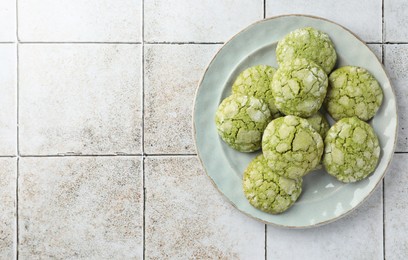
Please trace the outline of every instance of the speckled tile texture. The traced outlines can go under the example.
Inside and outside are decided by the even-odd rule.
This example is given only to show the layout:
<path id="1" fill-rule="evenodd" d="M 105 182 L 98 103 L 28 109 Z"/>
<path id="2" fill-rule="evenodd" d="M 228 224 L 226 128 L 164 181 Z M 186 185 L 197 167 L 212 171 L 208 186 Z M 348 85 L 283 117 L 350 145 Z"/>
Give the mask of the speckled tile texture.
<path id="1" fill-rule="evenodd" d="M 0 214 L 0 259 L 12 259 L 16 255 L 15 248 L 15 240 L 16 228 L 15 221 L 16 207 L 15 209 L 16 201 L 16 184 L 15 180 L 17 175 L 17 162 L 16 158 L 0 158 L 0 205 L 1 209 Z"/>
<path id="2" fill-rule="evenodd" d="M 407 42 L 408 38 L 408 29 L 407 25 L 408 21 L 408 1 L 404 0 L 384 0 L 384 29 L 385 27 L 384 36 L 387 42 L 397 41 Z"/>
<path id="3" fill-rule="evenodd" d="M 229 0 L 225 1 L 211 0 L 192 0 L 188 1 L 178 0 L 169 1 L 165 0 L 144 0 L 144 7 L 145 40 L 148 42 L 220 42 L 225 41 L 248 25 L 262 18 L 263 13 L 262 2 L 258 0 L 249 2 L 244 0 Z"/>
<path id="4" fill-rule="evenodd" d="M 204 69 L 221 45 L 202 45 L 198 44 L 190 45 L 168 45 L 145 45 L 145 119 L 144 117 L 145 128 L 144 149 L 147 154 L 170 154 L 195 153 L 194 141 L 192 135 L 192 110 L 195 92 Z"/>
<path id="5" fill-rule="evenodd" d="M 21 259 L 139 259 L 143 256 L 143 206 L 142 166 L 141 157 L 105 157 L 55 158 L 21 158 L 19 162 L 19 203 L 18 207 L 19 215 L 19 255 Z"/>
<path id="6" fill-rule="evenodd" d="M 396 151 L 401 152 L 408 152 L 408 102 L 407 104 L 408 96 L 408 44 L 394 44 L 392 45 L 385 45 L 384 54 L 384 63 L 387 71 L 393 83 L 394 88 L 397 99 L 398 109 L 399 123 L 398 140 L 397 144 Z"/>
<path id="7" fill-rule="evenodd" d="M 145 162 L 146 190 L 146 209 L 145 246 L 147 259 L 262 259 L 264 255 L 264 224 L 251 219 L 238 211 L 223 198 L 210 182 L 201 167 L 199 161 L 196 157 L 186 156 L 182 157 L 148 157 Z"/>
<path id="8" fill-rule="evenodd" d="M 0 66 L 0 107 L 1 105 L 0 114 L 0 155 L 16 155 L 17 151 L 17 144 L 16 140 L 17 136 L 17 129 L 16 125 L 17 121 L 17 104 L 16 100 L 17 92 L 17 70 L 16 72 L 17 60 L 16 54 L 17 52 L 17 48 L 15 44 L 0 44 L 0 55 L 1 59 Z"/>
<path id="9" fill-rule="evenodd" d="M 253 1 L 233 0 L 218 1 L 214 0 L 169 1 L 161 0 L 0 0 L 0 259 L 284 259 L 408 259 L 408 226 L 406 222 L 408 211 L 408 181 L 406 173 L 408 157 L 408 28 L 407 0 L 312 1 L 257 0 Z M 220 194 L 206 175 L 197 157 L 192 132 L 192 109 L 197 85 L 212 58 L 225 42 L 247 26 L 260 19 L 290 13 L 296 13 L 321 16 L 345 26 L 365 41 L 385 66 L 395 88 L 399 112 L 399 129 L 396 153 L 384 182 L 367 201 L 345 218 L 324 226 L 302 230 L 283 229 L 261 223 L 241 213 Z"/>
<path id="10" fill-rule="evenodd" d="M 385 199 L 384 201 L 385 207 L 385 258 L 389 260 L 408 259 L 408 240 L 407 236 L 408 232 L 408 224 L 406 220 L 408 213 L 408 202 L 406 198 L 408 197 L 408 177 L 407 173 L 408 163 L 408 156 L 405 154 L 396 154 L 389 174 L 385 178 L 385 187 L 384 191 Z"/>
<path id="11" fill-rule="evenodd" d="M 73 153 L 78 154 L 141 154 L 141 128 L 142 124 L 141 113 L 141 47 L 137 45 L 129 45 L 101 44 L 97 45 L 79 44 L 62 44 L 54 45 L 32 44 L 20 45 L 19 55 L 20 71 L 20 152 L 25 155 L 49 155 Z"/>
<path id="12" fill-rule="evenodd" d="M 323 0 L 313 1 L 313 4 L 307 4 L 302 0 L 287 1 L 283 0 L 266 0 L 266 17 L 288 14 L 305 14 L 323 17 L 338 23 L 354 32 L 365 41 L 372 42 L 380 42 L 382 38 L 382 0 L 341 1 L 329 1 Z"/>
<path id="13" fill-rule="evenodd" d="M 383 231 L 383 227 L 377 223 L 382 223 L 383 219 L 382 196 L 382 186 L 380 186 L 368 200 L 360 207 L 342 219 L 328 225 L 306 230 L 292 230 L 278 229 L 268 225 L 267 234 L 267 259 L 350 259 L 354 259 L 358 260 L 363 259 L 371 260 L 378 259 L 383 259 L 383 245 L 382 241 Z"/>
<path id="14" fill-rule="evenodd" d="M 141 16 L 142 0 L 88 0 L 84 1 L 80 0 L 61 0 L 57 1 L 49 0 L 18 0 L 19 37 L 22 41 L 29 42 L 126 42 L 141 42 Z"/>

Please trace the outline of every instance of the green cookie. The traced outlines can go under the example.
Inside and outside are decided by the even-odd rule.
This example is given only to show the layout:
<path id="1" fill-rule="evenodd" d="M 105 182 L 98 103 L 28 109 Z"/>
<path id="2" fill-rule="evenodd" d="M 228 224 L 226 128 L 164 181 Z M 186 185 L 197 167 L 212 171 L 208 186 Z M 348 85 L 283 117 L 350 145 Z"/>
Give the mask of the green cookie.
<path id="1" fill-rule="evenodd" d="M 267 105 L 261 100 L 254 97 L 235 94 L 233 94 L 222 101 L 216 112 L 215 123 L 220 136 L 228 145 L 237 150 L 243 152 L 250 152 L 258 150 L 261 148 L 261 138 L 265 128 L 271 120 L 271 114 Z"/>
<path id="2" fill-rule="evenodd" d="M 310 27 L 301 28 L 291 32 L 278 42 L 276 50 L 276 56 L 279 64 L 298 58 L 305 58 L 313 61 L 323 68 L 323 69 L 328 75 L 335 65 L 337 59 L 337 55 L 332 42 L 327 34 Z"/>
<path id="3" fill-rule="evenodd" d="M 383 92 L 378 82 L 370 72 L 363 68 L 351 66 L 344 66 L 332 72 L 329 77 L 329 87 L 325 102 L 325 106 L 330 115 L 336 120 L 343 118 L 356 116 L 365 122 L 374 116 L 381 105 L 383 98 Z"/>
<path id="4" fill-rule="evenodd" d="M 379 159 L 380 152 L 379 141 L 372 127 L 368 124 L 356 117 L 352 117 L 350 118 L 344 118 L 340 120 L 330 128 L 324 141 L 325 143 L 325 149 L 323 159 L 323 163 L 328 173 L 343 182 L 353 182 L 361 180 L 365 178 L 375 170 Z"/>
<path id="5" fill-rule="evenodd" d="M 274 119 L 281 115 L 274 103 L 270 86 L 273 76 L 276 71 L 276 69 L 270 66 L 264 65 L 259 65 L 248 68 L 241 72 L 235 81 L 232 87 L 232 93 L 236 94 L 240 94 L 249 96 L 253 96 L 264 101 L 268 105 Z"/>
<path id="6" fill-rule="evenodd" d="M 302 177 L 317 166 L 320 161 L 323 151 L 323 141 L 319 133 L 311 127 L 307 120 L 296 116 L 285 116 L 273 120 L 265 129 L 262 141 L 262 150 L 270 168 L 277 173 L 285 177 L 295 179 Z"/>
<path id="7" fill-rule="evenodd" d="M 284 212 L 293 205 L 301 193 L 302 189 L 302 178 L 294 179 L 285 178 L 270 169 L 266 160 L 262 154 L 251 161 L 251 162 L 246 169 L 243 176 L 243 190 L 246 197 L 251 205 L 267 213 L 276 214 Z"/>
<path id="8" fill-rule="evenodd" d="M 273 80 L 271 85 L 272 93 L 276 107 L 283 113 L 286 115 L 294 115 L 302 117 L 309 117 L 316 113 L 320 108 L 326 95 L 328 83 L 328 78 L 324 71 L 316 64 L 310 60 L 302 59 L 296 59 L 282 64 L 281 65 L 274 75 Z"/>

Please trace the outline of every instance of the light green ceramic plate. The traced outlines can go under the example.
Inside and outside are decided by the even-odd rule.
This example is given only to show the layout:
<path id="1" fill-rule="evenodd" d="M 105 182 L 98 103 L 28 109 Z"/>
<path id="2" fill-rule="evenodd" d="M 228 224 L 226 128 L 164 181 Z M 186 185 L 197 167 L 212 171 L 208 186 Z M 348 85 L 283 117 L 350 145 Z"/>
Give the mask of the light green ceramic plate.
<path id="1" fill-rule="evenodd" d="M 368 198 L 381 181 L 391 160 L 396 142 L 397 116 L 395 97 L 391 84 L 381 64 L 368 47 L 351 32 L 335 23 L 316 17 L 297 15 L 275 17 L 255 23 L 237 34 L 220 49 L 207 68 L 197 90 L 194 111 L 194 130 L 197 152 L 208 175 L 221 193 L 238 209 L 244 213 L 266 223 L 284 227 L 297 228 L 313 227 L 331 222 L 344 216 Z M 375 172 L 366 179 L 357 183 L 345 184 L 339 182 L 322 170 L 315 171 L 304 177 L 303 191 L 302 195 L 292 208 L 280 215 L 271 215 L 258 210 L 250 205 L 243 194 L 241 181 L 243 172 L 256 153 L 247 154 L 238 152 L 230 148 L 218 137 L 214 120 L 215 113 L 220 101 L 230 94 L 232 84 L 237 75 L 247 67 L 260 64 L 268 64 L 276 67 L 275 50 L 277 41 L 292 30 L 306 26 L 311 26 L 328 33 L 334 44 L 338 54 L 338 61 L 337 66 L 350 65 L 360 66 L 366 68 L 377 78 L 384 92 L 384 101 L 377 114 L 370 122 L 379 138 L 381 149 L 380 162 Z"/>

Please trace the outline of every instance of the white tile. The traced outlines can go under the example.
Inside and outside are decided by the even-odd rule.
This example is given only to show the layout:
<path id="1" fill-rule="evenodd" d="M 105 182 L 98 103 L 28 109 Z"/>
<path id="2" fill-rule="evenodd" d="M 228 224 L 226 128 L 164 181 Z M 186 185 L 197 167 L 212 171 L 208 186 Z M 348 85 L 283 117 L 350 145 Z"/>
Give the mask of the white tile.
<path id="1" fill-rule="evenodd" d="M 202 169 L 197 158 L 193 157 L 147 157 L 145 167 L 146 184 L 145 239 L 146 258 L 152 259 L 264 259 L 264 224 L 251 219 L 236 209 L 220 195 Z"/>
<path id="2" fill-rule="evenodd" d="M 384 62 L 382 60 L 382 48 L 381 44 L 367 44 L 368 46 L 373 52 L 377 57 L 380 62 Z"/>
<path id="3" fill-rule="evenodd" d="M 155 41 L 164 42 L 220 42 L 228 40 L 232 36 L 252 23 L 263 18 L 263 14 L 262 1 L 228 0 L 230 1 L 206 0 L 192 0 L 188 1 L 178 0 L 169 1 L 165 0 L 146 0 L 144 3 L 144 18 L 145 40 L 149 42 Z"/>
<path id="4" fill-rule="evenodd" d="M 17 158 L 0 158 L 0 227 L 0 259 L 12 259 L 15 254 L 15 236 L 16 230 L 15 217 L 16 211 L 15 207 L 16 201 L 16 182 Z"/>
<path id="5" fill-rule="evenodd" d="M 15 44 L 0 44 L 0 94 L 0 107 L 1 105 L 0 114 L 0 155 L 16 155 L 17 145 L 17 105 L 16 99 L 17 83 L 16 79 L 17 71 L 17 52 Z"/>
<path id="6" fill-rule="evenodd" d="M 388 260 L 408 259 L 408 225 L 407 221 L 408 211 L 408 175 L 406 174 L 408 166 L 408 154 L 395 154 L 393 160 L 389 173 L 385 178 L 385 188 L 384 190 L 385 200 L 385 258 Z"/>
<path id="7" fill-rule="evenodd" d="M 129 157 L 55 157 L 51 158 L 21 158 L 19 164 L 19 255 L 21 259 L 141 259 L 143 254 L 143 198 L 141 158 Z"/>
<path id="8" fill-rule="evenodd" d="M 99 154 L 129 153 L 133 154 L 141 153 L 141 51 L 140 45 L 92 44 L 25 44 L 20 47 L 20 152 L 27 155 L 68 153 Z"/>
<path id="9" fill-rule="evenodd" d="M 408 96 L 408 44 L 403 44 L 401 45 L 385 45 L 384 56 L 385 61 L 384 62 L 385 66 L 394 88 L 397 100 L 399 121 L 398 124 L 398 139 L 397 144 L 396 151 L 403 152 L 408 152 L 408 102 L 407 104 Z"/>
<path id="10" fill-rule="evenodd" d="M 221 46 L 217 45 L 155 45 L 145 45 L 145 136 L 145 152 L 149 154 L 156 153 L 195 153 L 194 143 L 192 135 L 192 112 L 195 93 L 198 84 L 204 72 L 205 68 L 210 61 L 212 57 Z"/>
<path id="11" fill-rule="evenodd" d="M 382 196 L 382 185 L 372 194 L 373 195 L 358 208 L 345 217 L 332 223 L 316 228 L 300 230 L 293 230 L 281 229 L 269 226 L 267 230 L 267 253 L 268 259 L 280 259 L 284 260 L 307 259 L 353 259 L 360 260 L 365 259 L 370 260 L 379 259 L 383 259 L 383 219 Z"/>
<path id="12" fill-rule="evenodd" d="M 75 0 L 18 0 L 19 26 L 19 36 L 22 41 L 69 42 L 141 42 L 141 13 L 142 1 L 140 0 Z"/>
<path id="13" fill-rule="evenodd" d="M 382 0 L 376 0 L 344 1 L 333 1 L 319 0 L 311 2 L 306 2 L 303 0 L 295 0 L 291 1 L 281 0 L 266 0 L 266 11 L 267 17 L 285 14 L 304 14 L 317 16 L 334 21 L 356 33 L 361 38 L 365 41 L 372 41 L 380 42 L 382 38 Z"/>
<path id="14" fill-rule="evenodd" d="M 384 3 L 384 11 L 385 41 L 397 41 L 408 42 L 408 29 L 407 25 L 408 21 L 408 2 L 405 0 L 385 0 Z"/>
<path id="15" fill-rule="evenodd" d="M 14 42 L 16 39 L 16 0 L 1 0 L 0 3 L 0 42 Z"/>

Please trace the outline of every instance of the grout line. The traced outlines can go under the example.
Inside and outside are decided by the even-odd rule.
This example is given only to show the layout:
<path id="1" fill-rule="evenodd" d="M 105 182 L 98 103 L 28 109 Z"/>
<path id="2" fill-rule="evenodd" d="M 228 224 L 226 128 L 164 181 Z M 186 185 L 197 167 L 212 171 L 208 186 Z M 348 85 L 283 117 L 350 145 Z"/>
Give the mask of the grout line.
<path id="1" fill-rule="evenodd" d="M 14 41 L 7 41 L 3 42 L 0 42 L 0 44 L 12 44 L 17 42 Z"/>
<path id="2" fill-rule="evenodd" d="M 142 237 L 143 249 L 142 260 L 146 259 L 146 249 L 145 245 L 146 239 L 145 233 L 146 229 L 145 221 L 146 223 L 146 218 L 145 214 L 146 210 L 146 198 L 145 163 L 145 157 L 146 159 L 145 150 L 145 141 L 144 143 L 145 135 L 144 131 L 145 129 L 145 92 L 144 88 L 145 80 L 144 76 L 145 70 L 145 61 L 144 63 L 145 55 L 145 40 L 144 36 L 145 32 L 144 27 L 144 18 L 145 12 L 144 14 L 145 1 L 143 0 L 141 2 L 141 36 L 142 40 L 141 45 L 141 81 L 142 99 L 141 103 L 142 119 L 142 132 L 141 136 L 142 146 L 142 175 L 143 197 L 143 210 Z"/>
<path id="3" fill-rule="evenodd" d="M 383 177 L 382 184 L 382 199 L 383 209 L 382 207 L 383 213 L 383 228 L 382 232 L 383 250 L 383 259 L 387 259 L 385 257 L 385 225 L 385 182 Z"/>
<path id="4" fill-rule="evenodd" d="M 402 151 L 403 152 L 399 151 L 395 151 L 394 154 L 408 154 L 408 152 Z"/>
<path id="5" fill-rule="evenodd" d="M 386 42 L 385 41 L 385 26 L 384 11 L 384 0 L 382 0 L 381 6 L 382 18 L 381 31 L 382 39 L 382 43 Z"/>
<path id="6" fill-rule="evenodd" d="M 159 42 L 161 41 L 157 41 L 153 42 L 143 42 L 146 44 L 165 44 L 176 45 L 193 44 L 211 45 L 222 44 L 224 44 L 224 42 L 173 42 L 165 41 Z"/>
<path id="7" fill-rule="evenodd" d="M 20 70 L 19 41 L 19 21 L 18 16 L 19 18 L 18 5 L 18 0 L 16 0 L 16 44 L 16 101 L 16 142 L 17 158 L 16 181 L 16 188 L 15 197 L 16 195 L 15 222 L 16 234 L 15 241 L 16 245 L 15 246 L 15 259 L 18 260 L 19 258 L 19 234 L 20 236 L 19 227 L 19 187 L 19 175 L 20 153 L 20 137 L 19 139 L 20 132 L 19 125 L 20 117 L 19 119 L 20 107 L 19 101 L 20 99 L 20 93 L 19 89 L 20 85 L 20 73 L 19 68 Z"/>
<path id="8" fill-rule="evenodd" d="M 27 155 L 29 154 L 21 155 L 4 155 L 0 156 L 0 158 L 34 158 L 38 157 L 40 158 L 45 157 L 45 158 L 49 157 L 49 158 L 70 157 L 141 157 L 139 156 L 146 157 L 167 157 L 165 156 L 172 157 L 190 157 L 197 156 L 197 154 L 195 153 L 181 154 L 173 153 L 175 154 L 148 154 L 144 153 L 142 154 L 136 153 L 138 154 L 62 154 L 40 155 Z M 404 153 L 408 153 L 406 152 L 401 152 Z"/>
<path id="9" fill-rule="evenodd" d="M 188 157 L 197 156 L 197 154 L 146 154 L 143 156 L 148 157 L 167 157 L 165 156 L 174 157 Z"/>
<path id="10" fill-rule="evenodd" d="M 51 41 L 21 41 L 23 42 L 18 41 L 22 44 L 120 44 L 127 45 L 125 44 L 133 45 L 142 44 L 142 42 L 105 42 L 99 41 L 101 42 L 93 41 Z"/>
<path id="11" fill-rule="evenodd" d="M 266 17 L 266 0 L 263 0 L 263 19 L 267 18 Z"/>
<path id="12" fill-rule="evenodd" d="M 15 210 L 15 228 L 16 226 L 15 233 L 15 259 L 17 259 L 18 260 L 19 256 L 19 249 L 18 251 L 19 245 L 19 210 L 18 212 L 19 202 L 18 189 L 19 189 L 18 185 L 19 175 L 19 158 L 17 158 L 16 162 L 17 166 L 16 171 L 16 186 L 15 196 L 16 198 L 15 203 L 16 201 Z"/>
<path id="13" fill-rule="evenodd" d="M 144 156 L 141 154 L 56 154 L 54 155 L 21 155 L 18 157 L 25 158 L 32 158 L 41 157 L 39 158 L 46 157 L 52 158 L 65 157 L 131 157 Z"/>
<path id="14" fill-rule="evenodd" d="M 267 260 L 267 224 L 265 224 L 265 238 L 264 236 L 265 244 L 264 248 L 265 256 L 265 260 Z"/>

